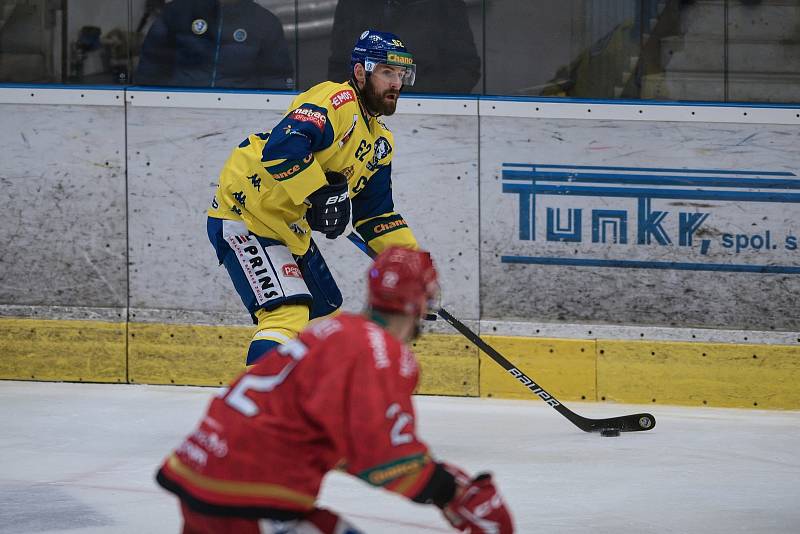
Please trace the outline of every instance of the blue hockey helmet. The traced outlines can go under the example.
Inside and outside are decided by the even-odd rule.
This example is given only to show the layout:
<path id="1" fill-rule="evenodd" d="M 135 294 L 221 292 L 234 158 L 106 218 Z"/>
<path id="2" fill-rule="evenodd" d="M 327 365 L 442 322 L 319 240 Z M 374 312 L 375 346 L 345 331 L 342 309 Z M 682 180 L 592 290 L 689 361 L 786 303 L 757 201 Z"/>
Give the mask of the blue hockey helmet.
<path id="1" fill-rule="evenodd" d="M 362 64 L 367 72 L 371 73 L 377 64 L 381 64 L 404 67 L 403 84 L 409 86 L 414 85 L 416 70 L 416 66 L 413 61 L 413 57 L 402 42 L 394 33 L 366 30 L 360 36 L 352 52 L 351 59 L 351 69 L 358 63 Z"/>

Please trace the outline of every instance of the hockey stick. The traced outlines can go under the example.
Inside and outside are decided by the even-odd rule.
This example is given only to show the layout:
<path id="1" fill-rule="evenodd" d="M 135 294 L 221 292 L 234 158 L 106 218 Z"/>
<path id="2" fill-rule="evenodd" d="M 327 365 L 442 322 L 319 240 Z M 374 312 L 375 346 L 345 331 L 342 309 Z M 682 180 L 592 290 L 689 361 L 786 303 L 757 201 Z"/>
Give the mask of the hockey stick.
<path id="1" fill-rule="evenodd" d="M 525 387 L 558 412 L 580 429 L 586 432 L 600 432 L 604 430 L 617 430 L 624 432 L 645 431 L 654 428 L 656 421 L 653 415 L 646 413 L 633 414 L 615 417 L 598 419 L 587 418 L 576 414 L 559 401 L 492 347 L 485 342 L 476 334 L 441 306 L 436 313 L 498 364 Z M 348 239 L 364 252 L 373 258 L 377 255 L 356 233 L 352 232 L 347 235 Z"/>

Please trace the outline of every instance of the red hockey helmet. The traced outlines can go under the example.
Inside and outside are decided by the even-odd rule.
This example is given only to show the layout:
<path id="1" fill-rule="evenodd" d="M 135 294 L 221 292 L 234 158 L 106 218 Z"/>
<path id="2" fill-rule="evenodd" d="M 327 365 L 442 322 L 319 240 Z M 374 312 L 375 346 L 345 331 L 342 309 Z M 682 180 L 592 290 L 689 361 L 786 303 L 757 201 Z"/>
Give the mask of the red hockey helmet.
<path id="1" fill-rule="evenodd" d="M 420 316 L 426 308 L 430 309 L 439 292 L 438 276 L 429 252 L 397 247 L 391 247 L 378 255 L 368 273 L 369 306 L 376 310 Z"/>

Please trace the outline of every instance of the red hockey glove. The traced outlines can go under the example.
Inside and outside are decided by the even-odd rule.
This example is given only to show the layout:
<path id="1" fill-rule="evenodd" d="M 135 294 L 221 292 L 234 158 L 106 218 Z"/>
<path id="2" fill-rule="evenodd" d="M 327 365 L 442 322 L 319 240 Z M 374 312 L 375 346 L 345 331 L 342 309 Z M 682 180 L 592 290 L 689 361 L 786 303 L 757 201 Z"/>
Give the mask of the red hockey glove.
<path id="1" fill-rule="evenodd" d="M 450 465 L 445 467 L 456 477 L 457 488 L 455 495 L 443 510 L 446 519 L 459 531 L 466 534 L 513 534 L 514 529 L 509 510 L 493 483 L 490 474 L 484 473 L 479 475 L 464 485 L 461 471 L 453 472 Z"/>

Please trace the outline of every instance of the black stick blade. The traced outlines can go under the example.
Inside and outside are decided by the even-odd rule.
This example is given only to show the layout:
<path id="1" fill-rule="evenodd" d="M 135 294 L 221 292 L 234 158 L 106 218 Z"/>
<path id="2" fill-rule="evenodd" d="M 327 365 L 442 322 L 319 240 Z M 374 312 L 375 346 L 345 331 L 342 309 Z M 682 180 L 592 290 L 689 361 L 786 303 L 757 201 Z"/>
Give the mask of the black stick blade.
<path id="1" fill-rule="evenodd" d="M 606 429 L 616 429 L 622 432 L 634 432 L 650 430 L 656 426 L 656 421 L 653 415 L 648 413 L 630 414 L 629 415 L 600 419 L 581 418 L 582 420 L 578 422 L 573 421 L 580 428 L 587 432 L 599 432 Z"/>

